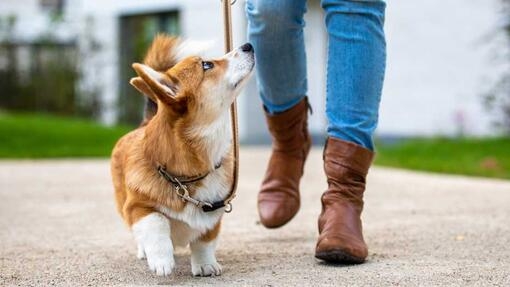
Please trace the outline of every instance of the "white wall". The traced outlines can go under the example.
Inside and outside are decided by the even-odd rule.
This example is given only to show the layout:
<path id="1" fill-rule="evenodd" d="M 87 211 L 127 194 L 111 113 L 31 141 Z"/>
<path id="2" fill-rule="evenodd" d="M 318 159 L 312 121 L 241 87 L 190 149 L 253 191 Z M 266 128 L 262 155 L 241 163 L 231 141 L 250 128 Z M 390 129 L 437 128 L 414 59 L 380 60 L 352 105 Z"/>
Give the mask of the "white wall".
<path id="1" fill-rule="evenodd" d="M 116 116 L 116 103 L 118 95 L 118 81 L 119 61 L 118 57 L 119 17 L 126 15 L 139 14 L 152 12 L 178 10 L 180 14 L 180 25 L 183 37 L 195 40 L 201 40 L 205 41 L 214 40 L 214 45 L 207 55 L 214 56 L 223 55 L 223 31 L 220 1 L 186 0 L 146 0 L 142 1 L 92 0 L 68 0 L 65 5 L 64 22 L 57 30 L 53 31 L 60 39 L 79 39 L 81 45 L 84 37 L 86 18 L 92 18 L 94 22 L 94 37 L 101 43 L 102 47 L 100 54 L 92 59 L 85 59 L 83 67 L 85 74 L 85 84 L 93 82 L 100 82 L 103 89 L 102 100 L 105 108 L 102 114 L 102 121 L 106 123 L 114 123 Z M 12 14 L 18 15 L 18 21 L 15 32 L 18 39 L 29 40 L 36 38 L 49 29 L 48 13 L 41 13 L 38 0 L 18 0 L 16 1 L 0 1 L 0 16 L 6 16 Z M 236 13 L 234 19 L 235 44 L 239 44 L 245 35 L 244 30 L 245 24 L 238 21 L 243 21 L 242 14 Z"/>
<path id="2" fill-rule="evenodd" d="M 430 0 L 426 1 L 408 0 L 388 0 L 386 27 L 388 47 L 388 61 L 386 78 L 380 114 L 379 135 L 411 136 L 416 135 L 455 135 L 459 128 L 457 117 L 460 113 L 464 119 L 465 132 L 470 135 L 485 135 L 497 132 L 490 124 L 491 118 L 483 107 L 480 95 L 489 89 L 494 79 L 498 78 L 505 65 L 500 61 L 494 60 L 494 55 L 505 48 L 501 41 L 488 41 L 498 30 L 498 0 Z M 181 29 L 184 37 L 196 40 L 215 40 L 215 46 L 210 55 L 221 55 L 223 51 L 223 28 L 220 1 L 186 0 L 146 0 L 142 1 L 92 0 L 68 0 L 66 7 L 65 25 L 54 32 L 64 39 L 83 35 L 86 17 L 93 16 L 95 23 L 95 36 L 104 45 L 101 54 L 94 59 L 87 59 L 89 64 L 84 68 L 87 72 L 89 81 L 103 81 L 103 99 L 106 109 L 102 117 L 104 122 L 113 123 L 116 117 L 116 100 L 118 96 L 118 18 L 123 15 L 176 9 L 180 10 Z M 324 115 L 326 37 L 323 24 L 323 14 L 318 0 L 310 0 L 306 17 L 305 40 L 307 45 L 309 84 L 309 94 L 315 112 L 310 121 L 312 132 L 316 134 L 324 134 L 326 122 Z M 0 15 L 18 14 L 17 36 L 21 39 L 31 39 L 49 28 L 46 15 L 40 13 L 38 0 L 18 0 L 14 1 L 0 1 Z M 255 85 L 253 80 L 239 100 L 239 114 L 241 138 L 254 139 L 268 136 Z M 246 42 L 246 21 L 244 15 L 244 0 L 239 0 L 233 8 L 234 47 Z"/>
<path id="3" fill-rule="evenodd" d="M 456 119 L 461 113 L 464 120 L 465 132 L 470 135 L 484 135 L 496 132 L 490 123 L 490 117 L 487 111 L 483 108 L 481 95 L 489 89 L 495 78 L 501 75 L 502 62 L 494 59 L 495 54 L 509 48 L 488 40 L 497 33 L 501 19 L 498 15 L 498 0 L 430 0 L 426 1 L 408 0 L 404 1 L 388 0 L 386 29 L 388 48 L 388 63 L 378 133 L 403 136 L 418 135 L 455 135 L 460 127 Z"/>

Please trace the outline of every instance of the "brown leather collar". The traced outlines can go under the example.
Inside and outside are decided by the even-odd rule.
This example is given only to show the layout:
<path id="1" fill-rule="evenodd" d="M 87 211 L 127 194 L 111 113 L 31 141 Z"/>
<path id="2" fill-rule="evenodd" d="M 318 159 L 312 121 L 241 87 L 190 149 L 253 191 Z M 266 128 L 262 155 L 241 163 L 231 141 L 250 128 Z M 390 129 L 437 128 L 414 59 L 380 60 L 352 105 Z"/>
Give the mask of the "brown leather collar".
<path id="1" fill-rule="evenodd" d="M 205 212 L 209 212 L 214 211 L 221 208 L 226 207 L 225 212 L 229 213 L 233 209 L 230 202 L 236 194 L 232 192 L 226 199 L 214 202 L 207 202 L 196 199 L 191 197 L 188 189 L 187 184 L 193 183 L 203 179 L 209 175 L 212 171 L 197 176 L 189 177 L 176 176 L 169 174 L 164 166 L 158 164 L 157 169 L 158 173 L 166 180 L 172 184 L 177 195 L 184 201 L 189 202 L 201 208 Z M 223 161 L 219 161 L 221 162 L 215 166 L 213 171 L 221 167 Z"/>
<path id="2" fill-rule="evenodd" d="M 174 184 L 174 185 L 178 185 L 179 183 L 184 184 L 188 184 L 196 182 L 201 180 L 208 176 L 212 171 L 219 169 L 222 165 L 223 160 L 222 160 L 217 164 L 216 164 L 213 170 L 200 175 L 188 177 L 189 176 L 176 176 L 171 174 L 166 171 L 166 167 L 162 165 L 158 164 L 157 169 L 158 173 L 168 181 Z"/>

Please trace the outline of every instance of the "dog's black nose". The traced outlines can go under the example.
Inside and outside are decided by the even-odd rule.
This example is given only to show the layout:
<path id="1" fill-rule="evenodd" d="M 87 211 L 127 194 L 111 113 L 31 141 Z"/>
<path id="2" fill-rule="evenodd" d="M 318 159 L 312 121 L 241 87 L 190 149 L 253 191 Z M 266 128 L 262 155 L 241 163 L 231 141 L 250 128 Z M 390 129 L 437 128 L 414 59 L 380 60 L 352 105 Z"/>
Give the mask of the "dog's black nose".
<path id="1" fill-rule="evenodd" d="M 249 43 L 247 43 L 245 44 L 240 47 L 243 52 L 252 52 L 253 50 L 253 46 Z"/>

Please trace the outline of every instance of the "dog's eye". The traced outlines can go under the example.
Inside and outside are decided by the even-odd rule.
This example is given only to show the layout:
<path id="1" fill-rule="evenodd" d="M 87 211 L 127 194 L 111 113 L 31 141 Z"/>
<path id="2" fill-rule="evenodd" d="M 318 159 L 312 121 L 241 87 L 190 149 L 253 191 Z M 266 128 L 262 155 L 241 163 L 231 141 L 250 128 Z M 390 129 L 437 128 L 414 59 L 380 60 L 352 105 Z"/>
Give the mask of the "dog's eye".
<path id="1" fill-rule="evenodd" d="M 202 63 L 203 70 L 205 71 L 213 68 L 214 66 L 214 64 L 212 62 L 204 61 Z"/>

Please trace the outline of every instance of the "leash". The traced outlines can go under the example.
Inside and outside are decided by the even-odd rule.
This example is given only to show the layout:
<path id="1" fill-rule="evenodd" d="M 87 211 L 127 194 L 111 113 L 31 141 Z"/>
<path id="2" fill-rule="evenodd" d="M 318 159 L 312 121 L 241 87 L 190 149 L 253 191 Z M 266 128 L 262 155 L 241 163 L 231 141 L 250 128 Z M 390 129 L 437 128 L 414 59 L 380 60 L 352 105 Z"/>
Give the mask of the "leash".
<path id="1" fill-rule="evenodd" d="M 233 200 L 236 195 L 236 191 L 238 183 L 239 170 L 239 145 L 238 130 L 237 107 L 237 103 L 235 98 L 231 106 L 231 117 L 233 158 L 234 156 L 233 164 L 233 168 L 232 172 L 233 180 L 232 185 L 230 190 L 230 194 L 225 201 L 228 205 Z M 232 24 L 231 9 L 231 5 L 235 4 L 237 0 L 221 0 L 223 5 L 222 6 L 224 22 L 224 35 L 225 53 L 229 53 L 233 49 L 232 32 Z"/>

